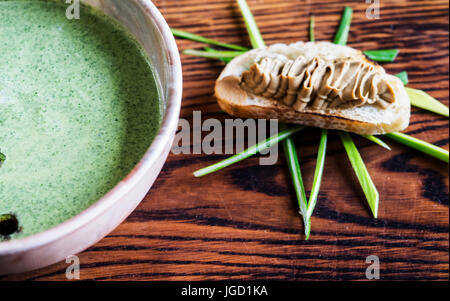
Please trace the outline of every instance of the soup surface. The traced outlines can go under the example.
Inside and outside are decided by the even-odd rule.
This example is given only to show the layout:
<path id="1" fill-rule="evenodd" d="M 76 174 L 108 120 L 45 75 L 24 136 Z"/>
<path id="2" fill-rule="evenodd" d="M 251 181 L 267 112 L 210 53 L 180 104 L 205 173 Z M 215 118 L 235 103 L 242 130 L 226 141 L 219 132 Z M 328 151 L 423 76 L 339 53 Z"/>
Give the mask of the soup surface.
<path id="1" fill-rule="evenodd" d="M 159 127 L 161 118 L 160 97 L 152 67 L 137 42 L 120 26 L 110 18 L 88 7 L 81 6 L 80 19 L 69 20 L 66 16 L 67 5 L 63 0 L 58 2 L 33 0 L 13 1 L 0 0 L 0 152 L 7 156 L 0 169 L 0 217 L 13 215 L 18 221 L 18 230 L 11 235 L 0 234 L 0 240 L 21 238 L 50 228 L 74 216 L 90 206 L 123 179 L 140 160 L 152 141 Z"/>

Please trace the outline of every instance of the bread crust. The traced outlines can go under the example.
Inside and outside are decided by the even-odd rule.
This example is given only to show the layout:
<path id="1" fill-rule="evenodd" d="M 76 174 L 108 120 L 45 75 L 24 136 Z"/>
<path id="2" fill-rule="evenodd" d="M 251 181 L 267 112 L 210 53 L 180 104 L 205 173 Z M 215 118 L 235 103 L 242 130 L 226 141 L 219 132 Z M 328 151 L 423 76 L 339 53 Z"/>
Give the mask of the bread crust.
<path id="1" fill-rule="evenodd" d="M 298 124 L 322 128 L 341 130 L 361 134 L 372 135 L 383 134 L 403 130 L 409 125 L 410 111 L 410 100 L 400 80 L 394 76 L 386 75 L 396 94 L 397 99 L 396 104 L 386 109 L 373 107 L 368 110 L 358 109 L 340 111 L 336 110 L 318 110 L 306 109 L 299 112 L 290 106 L 285 105 L 281 102 L 252 95 L 243 90 L 240 86 L 240 75 L 256 58 L 266 52 L 274 54 L 280 47 L 284 52 L 289 51 L 289 47 L 303 47 L 311 49 L 315 45 L 297 44 L 290 45 L 275 45 L 275 50 L 270 48 L 253 50 L 234 59 L 224 70 L 215 85 L 215 95 L 222 110 L 235 117 L 262 119 L 277 119 L 281 122 L 285 123 Z M 344 50 L 340 45 L 339 52 L 352 55 L 363 55 L 360 51 L 350 48 Z M 336 45 L 320 41 L 319 47 L 329 49 Z M 379 116 L 379 120 L 374 120 L 374 116 Z"/>

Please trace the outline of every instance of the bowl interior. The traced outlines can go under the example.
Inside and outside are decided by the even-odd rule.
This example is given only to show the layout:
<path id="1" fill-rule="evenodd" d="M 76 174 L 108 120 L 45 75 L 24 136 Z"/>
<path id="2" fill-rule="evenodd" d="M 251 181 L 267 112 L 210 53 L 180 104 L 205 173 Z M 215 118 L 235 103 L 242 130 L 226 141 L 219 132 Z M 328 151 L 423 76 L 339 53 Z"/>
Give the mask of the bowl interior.
<path id="1" fill-rule="evenodd" d="M 181 65 L 175 40 L 166 22 L 155 6 L 148 0 L 82 0 L 80 1 L 97 8 L 118 21 L 134 36 L 143 48 L 151 62 L 160 91 L 162 119 L 160 128 L 154 140 L 142 159 L 126 178 L 92 206 L 65 222 L 43 232 L 23 238 L 0 243 L 0 267 L 4 264 L 5 270 L 14 272 L 28 270 L 61 260 L 63 253 L 74 254 L 69 252 L 81 251 L 100 239 L 121 222 L 139 202 L 150 187 L 161 169 L 167 155 L 177 126 L 181 103 L 182 83 L 182 76 Z M 96 219 L 102 216 L 107 216 L 114 207 L 125 194 L 131 199 L 137 199 L 124 212 L 114 215 L 114 220 L 109 221 L 110 226 L 87 237 L 71 250 L 66 243 L 76 237 L 91 233 L 89 229 Z M 67 246 L 67 250 L 63 250 L 56 256 L 49 254 L 41 264 L 36 264 L 38 257 L 53 250 L 58 248 L 58 244 Z M 20 267 L 8 269 L 7 264 L 21 260 Z M 140 185 L 141 192 L 137 193 L 135 188 Z M 24 254 L 29 254 L 29 263 Z M 4 271 L 2 266 L 0 273 Z"/>
<path id="2" fill-rule="evenodd" d="M 161 29 L 155 21 L 149 18 L 149 11 L 147 5 L 150 0 L 135 0 L 131 1 L 115 0 L 82 0 L 82 2 L 95 7 L 117 20 L 120 23 L 135 37 L 144 49 L 154 69 L 157 81 L 159 85 L 160 92 L 162 99 L 162 115 L 164 115 L 167 105 L 169 91 L 170 77 L 170 66 L 168 50 L 168 46 L 164 40 L 164 36 Z"/>

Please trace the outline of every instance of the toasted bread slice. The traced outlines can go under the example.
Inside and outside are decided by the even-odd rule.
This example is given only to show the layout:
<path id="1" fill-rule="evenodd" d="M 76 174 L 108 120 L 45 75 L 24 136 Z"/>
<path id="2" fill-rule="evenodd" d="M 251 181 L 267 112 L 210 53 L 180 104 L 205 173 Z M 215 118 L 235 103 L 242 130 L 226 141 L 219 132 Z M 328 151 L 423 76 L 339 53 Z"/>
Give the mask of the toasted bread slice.
<path id="1" fill-rule="evenodd" d="M 397 77 L 385 73 L 382 67 L 369 61 L 362 52 L 349 47 L 337 45 L 326 42 L 300 42 L 290 45 L 278 44 L 265 48 L 252 50 L 232 60 L 226 67 L 216 82 L 215 93 L 219 104 L 222 109 L 231 115 L 244 118 L 277 119 L 281 122 L 305 125 L 329 129 L 335 129 L 362 134 L 375 135 L 404 130 L 409 125 L 410 113 L 410 101 L 402 83 Z M 243 74 L 264 58 L 276 58 L 284 62 L 289 61 L 291 62 L 302 56 L 308 61 L 315 59 L 331 62 L 350 60 L 355 61 L 361 61 L 364 66 L 369 66 L 372 72 L 376 72 L 378 77 L 382 79 L 385 86 L 389 87 L 391 101 L 386 105 L 381 106 L 373 100 L 367 99 L 364 103 L 357 101 L 357 105 L 336 107 L 315 107 L 312 100 L 306 107 L 299 108 L 285 103 L 279 99 L 264 96 L 260 93 L 254 93 L 243 85 Z M 275 81 L 272 76 L 281 76 L 281 69 L 270 76 L 271 80 Z M 368 91 L 370 83 L 364 88 Z M 317 87 L 315 94 L 321 87 Z M 364 77 L 364 73 L 360 77 Z"/>

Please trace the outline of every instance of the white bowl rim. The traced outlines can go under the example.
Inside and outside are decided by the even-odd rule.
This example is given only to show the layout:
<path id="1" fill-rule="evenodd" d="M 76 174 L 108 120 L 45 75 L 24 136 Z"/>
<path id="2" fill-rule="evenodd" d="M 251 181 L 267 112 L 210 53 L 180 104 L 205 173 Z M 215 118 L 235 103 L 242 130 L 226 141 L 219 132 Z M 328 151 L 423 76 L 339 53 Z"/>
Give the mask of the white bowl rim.
<path id="1" fill-rule="evenodd" d="M 168 90 L 168 96 L 166 110 L 160 128 L 151 145 L 141 160 L 126 177 L 105 195 L 89 207 L 77 215 L 60 224 L 49 229 L 27 237 L 4 242 L 0 242 L 0 256 L 16 254 L 30 250 L 53 242 L 73 232 L 87 224 L 107 210 L 112 206 L 134 187 L 134 185 L 140 181 L 148 169 L 152 167 L 164 151 L 165 144 L 173 142 L 167 140 L 172 138 L 172 131 L 177 128 L 181 105 L 182 85 L 182 68 L 178 48 L 174 37 L 167 23 L 162 15 L 153 3 L 149 0 L 134 0 L 139 4 L 146 14 L 148 14 L 160 31 L 167 50 L 170 72 L 170 80 Z"/>

